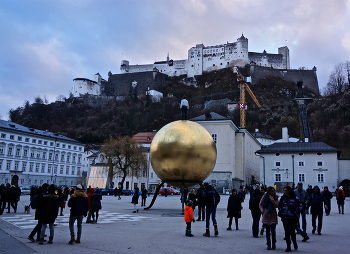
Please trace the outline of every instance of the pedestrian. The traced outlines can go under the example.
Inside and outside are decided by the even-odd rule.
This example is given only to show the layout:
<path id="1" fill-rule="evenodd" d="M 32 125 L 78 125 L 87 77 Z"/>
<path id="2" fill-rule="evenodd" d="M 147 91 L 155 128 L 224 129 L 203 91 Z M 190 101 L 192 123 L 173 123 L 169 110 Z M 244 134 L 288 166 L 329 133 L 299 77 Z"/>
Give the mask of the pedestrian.
<path id="1" fill-rule="evenodd" d="M 204 221 L 205 219 L 205 204 L 203 200 L 203 192 L 204 188 L 202 184 L 198 190 L 197 189 L 196 197 L 198 209 L 198 216 L 197 221 Z"/>
<path id="2" fill-rule="evenodd" d="M 266 193 L 264 194 L 260 200 L 259 205 L 260 212 L 262 213 L 262 222 L 266 229 L 267 250 L 276 249 L 276 226 L 278 223 L 276 208 L 278 208 L 279 204 L 278 199 L 278 195 L 275 194 L 275 190 L 274 187 L 270 186 L 267 189 Z M 271 234 L 272 241 L 271 242 L 270 235 Z"/>
<path id="3" fill-rule="evenodd" d="M 132 199 L 132 200 L 131 204 L 132 202 L 134 206 L 134 210 L 133 213 L 138 213 L 139 209 L 138 211 L 137 207 L 139 195 L 139 188 L 137 187 L 135 187 L 134 192 Z"/>
<path id="4" fill-rule="evenodd" d="M 82 225 L 82 221 L 85 216 L 86 218 L 89 207 L 89 203 L 88 198 L 84 191 L 83 187 L 80 185 L 75 186 L 77 187 L 76 191 L 72 194 L 68 202 L 68 207 L 71 207 L 70 212 L 69 225 L 71 240 L 67 243 L 71 244 L 76 243 L 81 243 Z M 74 225 L 75 221 L 77 221 L 77 237 L 75 240 Z"/>
<path id="5" fill-rule="evenodd" d="M 313 192 L 313 190 L 312 185 L 308 185 L 308 187 L 306 191 L 307 191 L 308 195 L 309 199 L 310 197 Z M 309 210 L 307 206 L 306 210 L 306 214 L 309 214 Z"/>
<path id="6" fill-rule="evenodd" d="M 323 191 L 322 192 L 322 193 L 327 201 L 328 205 L 328 209 L 325 209 L 326 216 L 329 216 L 331 209 L 331 200 L 333 197 L 332 193 L 329 191 L 328 186 L 325 186 Z"/>
<path id="7" fill-rule="evenodd" d="M 263 186 L 261 187 L 257 185 L 256 188 L 257 189 L 261 190 L 260 191 L 261 198 L 263 195 L 264 197 L 265 192 L 265 188 Z M 260 235 L 263 235 L 265 230 L 265 226 L 263 223 L 260 231 Z"/>
<path id="8" fill-rule="evenodd" d="M 323 216 L 323 205 L 327 210 L 328 208 L 328 203 L 326 199 L 322 193 L 320 193 L 320 189 L 316 184 L 313 189 L 313 192 L 310 197 L 308 204 L 311 208 L 312 220 L 312 225 L 313 229 L 312 230 L 312 234 L 315 234 L 316 230 L 316 219 L 318 219 L 318 223 L 317 228 L 318 235 L 321 235 Z"/>
<path id="9" fill-rule="evenodd" d="M 147 197 L 147 193 L 148 193 L 147 189 L 144 187 L 143 186 L 142 195 L 142 202 L 141 206 L 145 206 L 146 201 Z"/>
<path id="10" fill-rule="evenodd" d="M 303 189 L 303 183 L 301 182 L 300 181 L 297 185 L 297 189 L 294 190 L 295 195 L 297 196 L 302 205 L 302 209 L 298 217 L 296 229 L 297 233 L 301 234 L 303 236 L 303 240 L 301 241 L 305 242 L 308 240 L 309 240 L 306 229 L 307 225 L 306 220 L 306 208 L 309 201 L 309 197 L 307 191 Z M 301 230 L 300 223 L 300 215 L 302 219 L 302 228 Z"/>
<path id="11" fill-rule="evenodd" d="M 59 196 L 59 202 L 60 216 L 64 216 L 63 214 L 63 210 L 65 207 L 65 197 L 61 188 L 60 187 L 57 191 L 57 195 Z"/>
<path id="12" fill-rule="evenodd" d="M 262 195 L 261 197 L 260 190 L 258 189 L 254 189 L 252 194 L 251 192 L 250 194 L 249 209 L 251 210 L 252 220 L 253 218 L 252 231 L 253 237 L 258 238 L 259 228 L 259 223 L 261 215 L 261 211 L 260 210 L 259 205 Z"/>
<path id="13" fill-rule="evenodd" d="M 197 204 L 196 199 L 196 193 L 194 189 L 191 189 L 191 190 L 188 195 L 188 200 L 191 200 L 193 202 L 192 207 L 193 211 L 194 211 Z"/>
<path id="14" fill-rule="evenodd" d="M 184 95 L 182 100 L 181 101 L 180 107 L 181 111 L 181 120 L 187 120 L 187 113 L 189 106 L 189 104 L 187 100 L 186 101 L 186 96 Z"/>
<path id="15" fill-rule="evenodd" d="M 42 212 L 42 224 L 40 236 L 40 240 L 39 244 L 43 245 L 47 224 L 49 224 L 50 233 L 49 237 L 49 241 L 47 243 L 51 244 L 53 243 L 54 231 L 54 223 L 57 217 L 59 208 L 59 196 L 55 194 L 55 187 L 53 184 L 48 187 L 48 191 L 46 195 L 45 193 L 41 199 L 40 208 Z"/>
<path id="16" fill-rule="evenodd" d="M 5 185 L 3 184 L 1 184 L 0 189 L 0 215 L 2 215 L 4 210 L 6 206 L 7 200 L 7 189 Z"/>
<path id="17" fill-rule="evenodd" d="M 203 236 L 208 237 L 210 237 L 210 232 L 209 225 L 210 218 L 211 216 L 212 220 L 215 232 L 215 236 L 219 235 L 218 230 L 216 218 L 216 208 L 220 201 L 220 196 L 216 191 L 211 185 L 207 185 L 204 192 L 203 193 L 203 197 L 206 207 L 206 231 L 203 235 Z"/>
<path id="18" fill-rule="evenodd" d="M 192 234 L 191 227 L 191 222 L 195 223 L 195 218 L 194 220 L 192 205 L 193 207 L 193 201 L 191 200 L 186 200 L 186 204 L 185 208 L 184 219 L 186 223 L 186 233 L 185 235 L 189 237 L 193 237 L 194 235 Z"/>
<path id="19" fill-rule="evenodd" d="M 7 209 L 8 207 L 8 212 L 6 213 L 10 213 L 10 211 L 11 205 L 15 214 L 17 210 L 18 195 L 16 187 L 13 185 L 11 185 L 11 186 L 8 190 L 7 200 L 8 204 Z"/>
<path id="20" fill-rule="evenodd" d="M 342 209 L 342 214 L 344 214 L 344 205 L 345 197 L 345 193 L 342 186 L 340 186 L 338 191 L 336 195 L 339 213 L 340 214 Z"/>
<path id="21" fill-rule="evenodd" d="M 40 235 L 42 227 L 42 207 L 40 206 L 43 195 L 45 195 L 47 192 L 49 185 L 50 184 L 45 183 L 38 189 L 37 194 L 35 199 L 36 207 L 35 216 L 35 220 L 39 221 L 37 223 L 37 224 L 32 231 L 28 237 L 28 240 L 35 242 L 34 236 L 37 234 L 37 239 L 35 240 L 39 242 L 41 238 Z M 34 202 L 33 199 L 32 202 Z"/>
<path id="22" fill-rule="evenodd" d="M 122 186 L 119 185 L 118 190 L 118 200 L 122 199 L 121 198 L 120 195 L 121 197 L 122 191 Z"/>
<path id="23" fill-rule="evenodd" d="M 93 223 L 97 223 L 99 214 L 98 214 L 100 209 L 102 208 L 101 202 L 102 198 L 101 192 L 99 188 L 96 188 L 94 192 L 91 197 L 91 205 L 92 203 L 91 209 L 92 213 Z M 95 220 L 95 216 L 96 214 L 96 218 Z"/>
<path id="24" fill-rule="evenodd" d="M 227 218 L 229 218 L 229 225 L 227 229 L 228 230 L 232 230 L 231 226 L 232 224 L 233 217 L 235 218 L 235 222 L 236 230 L 239 230 L 238 223 L 238 219 L 241 218 L 241 214 L 242 204 L 241 206 L 242 200 L 241 193 L 237 194 L 237 190 L 235 189 L 233 189 L 231 194 L 228 200 L 227 209 Z"/>
<path id="25" fill-rule="evenodd" d="M 296 233 L 295 233 L 298 216 L 297 214 L 302 210 L 302 206 L 298 198 L 295 193 L 289 185 L 284 188 L 284 194 L 281 198 L 279 202 L 279 214 L 281 217 L 283 225 L 285 232 L 285 238 L 287 246 L 285 252 L 291 252 L 291 241 L 293 242 L 294 248 L 297 251 L 298 247 L 296 240 Z"/>
<path id="26" fill-rule="evenodd" d="M 87 194 L 89 202 L 89 209 L 87 218 L 86 223 L 92 223 L 95 222 L 91 220 L 92 212 L 92 200 L 91 198 L 94 192 L 94 189 L 90 187 L 89 190 L 88 194 Z"/>

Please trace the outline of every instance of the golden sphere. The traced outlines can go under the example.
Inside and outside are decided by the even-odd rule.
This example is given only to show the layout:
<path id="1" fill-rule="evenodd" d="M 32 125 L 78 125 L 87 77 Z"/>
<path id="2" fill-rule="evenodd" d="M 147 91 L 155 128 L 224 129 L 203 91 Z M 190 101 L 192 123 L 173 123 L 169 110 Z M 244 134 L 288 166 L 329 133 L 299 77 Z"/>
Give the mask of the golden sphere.
<path id="1" fill-rule="evenodd" d="M 203 127 L 195 122 L 180 120 L 168 124 L 159 130 L 152 141 L 150 149 L 150 160 L 154 171 L 160 179 L 173 186 L 181 187 L 182 183 L 187 187 L 193 186 L 205 180 L 210 174 L 214 168 L 216 162 L 217 154 L 216 146 L 210 133 Z"/>

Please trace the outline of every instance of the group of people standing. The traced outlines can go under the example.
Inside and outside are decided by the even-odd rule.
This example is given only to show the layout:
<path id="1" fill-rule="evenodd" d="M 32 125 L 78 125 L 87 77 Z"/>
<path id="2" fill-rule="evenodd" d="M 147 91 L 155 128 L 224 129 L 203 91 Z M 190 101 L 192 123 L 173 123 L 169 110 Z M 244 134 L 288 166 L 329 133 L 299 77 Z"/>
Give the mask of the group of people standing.
<path id="1" fill-rule="evenodd" d="M 33 242 L 38 241 L 41 245 L 47 240 L 44 240 L 47 225 L 49 225 L 50 232 L 49 237 L 48 244 L 53 244 L 55 220 L 58 216 L 60 207 L 64 207 L 69 192 L 70 196 L 68 203 L 68 207 L 70 207 L 69 227 L 71 239 L 68 243 L 70 244 L 77 243 L 81 243 L 82 225 L 83 218 L 89 214 L 94 219 L 91 221 L 91 217 L 88 217 L 87 223 L 92 222 L 96 223 L 98 219 L 98 212 L 101 208 L 101 201 L 102 197 L 99 189 L 90 189 L 87 196 L 83 186 L 77 185 L 74 191 L 70 190 L 65 191 L 52 184 L 52 185 L 45 183 L 31 194 L 31 207 L 35 209 L 35 220 L 38 220 L 37 224 L 28 237 L 28 240 Z M 74 226 L 75 221 L 77 221 L 77 235 L 75 235 Z M 37 235 L 36 240 L 34 238 L 35 234 Z M 60 215 L 63 216 L 62 209 Z"/>
<path id="2" fill-rule="evenodd" d="M 307 233 L 306 215 L 311 207 L 312 223 L 312 234 L 321 235 L 323 215 L 323 208 L 327 216 L 330 214 L 332 193 L 329 191 L 327 185 L 322 192 L 318 186 L 314 186 L 310 192 L 303 189 L 303 183 L 299 182 L 295 190 L 289 186 L 283 187 L 283 194 L 281 198 L 275 193 L 274 187 L 269 186 L 266 190 L 258 186 L 251 192 L 249 207 L 253 221 L 252 226 L 252 231 L 253 237 L 257 238 L 259 233 L 259 226 L 261 215 L 263 225 L 260 233 L 262 236 L 266 229 L 266 243 L 268 251 L 276 249 L 276 226 L 278 223 L 278 217 L 280 217 L 282 222 L 285 233 L 284 237 L 287 247 L 285 251 L 290 253 L 292 244 L 295 250 L 299 249 L 296 239 L 296 234 L 300 234 L 303 238 L 301 242 L 305 242 L 310 239 Z M 205 183 L 204 186 L 200 186 L 195 196 L 189 194 L 186 203 L 185 214 L 184 218 L 186 223 L 186 236 L 193 236 L 191 229 L 191 223 L 195 221 L 193 213 L 196 206 L 198 206 L 198 221 L 206 219 L 206 231 L 203 236 L 210 237 L 209 223 L 211 215 L 214 227 L 215 236 L 219 235 L 216 220 L 216 208 L 220 200 L 220 196 L 211 185 Z M 241 217 L 242 207 L 242 202 L 244 202 L 244 196 L 234 188 L 228 200 L 227 209 L 227 216 L 229 223 L 227 230 L 232 230 L 233 217 L 235 220 L 235 224 L 236 230 L 239 230 L 238 221 Z M 343 212 L 345 194 L 341 186 L 336 193 L 339 213 Z M 299 222 L 301 216 L 301 224 Z"/>
<path id="3" fill-rule="evenodd" d="M 0 189 L 0 214 L 1 216 L 6 208 L 8 209 L 7 213 L 10 213 L 11 208 L 11 206 L 14 211 L 15 214 L 17 211 L 17 206 L 20 199 L 21 193 L 21 189 L 17 186 L 19 185 L 11 185 L 7 182 L 6 186 L 3 184 L 1 184 Z"/>

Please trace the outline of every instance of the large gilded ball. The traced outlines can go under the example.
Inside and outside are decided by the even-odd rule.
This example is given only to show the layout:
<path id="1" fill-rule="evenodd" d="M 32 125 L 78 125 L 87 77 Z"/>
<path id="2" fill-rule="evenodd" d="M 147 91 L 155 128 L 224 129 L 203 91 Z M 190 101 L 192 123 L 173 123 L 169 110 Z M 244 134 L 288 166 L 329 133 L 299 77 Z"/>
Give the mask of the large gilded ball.
<path id="1" fill-rule="evenodd" d="M 210 133 L 202 126 L 194 122 L 180 120 L 168 124 L 158 131 L 151 144 L 150 151 L 150 160 L 154 171 L 160 179 L 168 183 L 169 185 L 181 187 L 183 181 L 185 186 L 186 187 L 193 186 L 205 180 L 210 175 L 214 168 L 216 162 L 217 154 L 216 146 Z"/>

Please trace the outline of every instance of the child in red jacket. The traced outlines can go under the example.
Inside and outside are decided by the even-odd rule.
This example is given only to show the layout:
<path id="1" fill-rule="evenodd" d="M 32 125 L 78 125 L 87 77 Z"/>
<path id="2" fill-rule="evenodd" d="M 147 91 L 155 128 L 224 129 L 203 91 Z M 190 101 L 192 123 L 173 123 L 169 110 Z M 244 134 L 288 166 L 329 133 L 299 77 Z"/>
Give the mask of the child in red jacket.
<path id="1" fill-rule="evenodd" d="M 186 236 L 191 237 L 195 236 L 191 233 L 191 222 L 195 222 L 195 218 L 194 220 L 192 205 L 193 207 L 193 201 L 191 200 L 186 200 L 186 203 L 184 217 L 186 224 Z"/>

